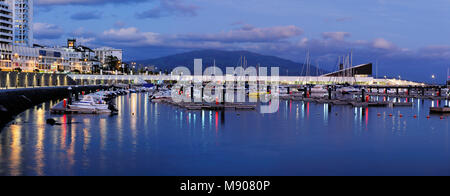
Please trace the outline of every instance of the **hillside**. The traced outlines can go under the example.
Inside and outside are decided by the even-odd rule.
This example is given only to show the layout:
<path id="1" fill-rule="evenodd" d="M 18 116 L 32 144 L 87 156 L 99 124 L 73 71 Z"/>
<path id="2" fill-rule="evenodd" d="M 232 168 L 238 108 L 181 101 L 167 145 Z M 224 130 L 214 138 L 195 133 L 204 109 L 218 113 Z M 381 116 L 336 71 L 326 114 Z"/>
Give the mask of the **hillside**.
<path id="1" fill-rule="evenodd" d="M 241 57 L 245 56 L 248 66 L 255 66 L 259 65 L 262 67 L 280 67 L 280 75 L 296 75 L 300 75 L 303 64 L 298 63 L 288 60 L 273 56 L 263 55 L 246 51 L 232 51 L 210 50 L 201 50 L 199 51 L 195 51 L 172 55 L 160 58 L 136 61 L 137 64 L 149 65 L 153 65 L 162 70 L 171 70 L 179 66 L 185 66 L 193 70 L 194 59 L 199 58 L 203 58 L 203 68 L 211 66 L 214 64 L 214 59 L 216 62 L 216 66 L 225 71 L 225 67 L 235 67 L 241 64 L 240 61 Z M 311 74 L 316 75 L 317 71 L 317 67 L 311 66 Z M 324 70 L 319 70 L 319 73 L 324 73 Z"/>

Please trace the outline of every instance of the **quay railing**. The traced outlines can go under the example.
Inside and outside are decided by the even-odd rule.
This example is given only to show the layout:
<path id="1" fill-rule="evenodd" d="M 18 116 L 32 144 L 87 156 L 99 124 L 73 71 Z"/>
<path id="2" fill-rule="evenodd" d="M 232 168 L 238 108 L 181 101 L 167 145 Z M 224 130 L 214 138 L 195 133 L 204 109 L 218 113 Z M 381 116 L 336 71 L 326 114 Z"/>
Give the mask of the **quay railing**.
<path id="1" fill-rule="evenodd" d="M 0 89 L 11 89 L 28 88 L 51 87 L 67 86 L 76 85 L 76 82 L 72 79 L 66 74 L 61 74 L 39 73 L 35 73 L 13 72 L 6 72 L 0 71 Z"/>

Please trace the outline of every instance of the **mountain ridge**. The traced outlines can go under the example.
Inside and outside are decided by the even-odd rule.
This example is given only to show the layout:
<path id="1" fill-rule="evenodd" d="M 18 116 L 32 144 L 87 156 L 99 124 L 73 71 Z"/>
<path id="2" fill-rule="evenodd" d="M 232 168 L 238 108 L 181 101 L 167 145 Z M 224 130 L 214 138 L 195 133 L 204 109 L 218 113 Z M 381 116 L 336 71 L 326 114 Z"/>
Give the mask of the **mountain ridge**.
<path id="1" fill-rule="evenodd" d="M 213 50 L 198 50 L 176 54 L 158 58 L 134 61 L 138 64 L 142 64 L 148 66 L 154 66 L 163 71 L 168 69 L 168 71 L 180 66 L 188 67 L 193 73 L 194 59 L 200 58 L 203 59 L 203 69 L 214 65 L 214 60 L 217 67 L 225 71 L 227 67 L 234 67 L 241 66 L 241 58 L 245 57 L 248 66 L 254 66 L 267 67 L 269 72 L 271 67 L 279 67 L 280 75 L 305 75 L 305 73 L 300 73 L 307 68 L 304 65 L 304 64 L 274 56 L 268 55 L 264 55 L 243 50 L 235 51 Z M 312 70 L 310 75 L 318 75 L 315 73 L 319 72 L 319 75 L 328 72 L 311 65 L 309 70 Z"/>

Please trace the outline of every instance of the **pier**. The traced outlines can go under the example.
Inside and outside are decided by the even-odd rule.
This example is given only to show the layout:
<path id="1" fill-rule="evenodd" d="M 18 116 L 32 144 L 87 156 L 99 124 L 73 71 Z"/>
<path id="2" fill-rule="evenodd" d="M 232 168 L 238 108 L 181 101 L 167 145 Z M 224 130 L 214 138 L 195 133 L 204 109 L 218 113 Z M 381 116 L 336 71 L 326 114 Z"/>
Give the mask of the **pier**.
<path id="1" fill-rule="evenodd" d="M 254 110 L 256 109 L 256 105 L 252 104 L 234 103 L 215 103 L 217 104 L 211 103 L 205 103 L 185 102 L 176 102 L 169 98 L 167 99 L 163 99 L 158 102 L 162 103 L 167 104 L 175 106 L 189 110 L 225 110 L 229 109 L 234 110 Z"/>
<path id="2" fill-rule="evenodd" d="M 30 108 L 46 101 L 60 99 L 68 97 L 71 94 L 75 95 L 83 92 L 92 92 L 96 91 L 100 89 L 106 89 L 110 87 L 97 85 L 95 86 L 71 86 L 72 90 L 68 90 L 68 87 L 52 87 L 30 88 L 22 88 L 16 89 L 0 90 L 0 126 L 2 126 L 10 121 L 13 117 Z"/>

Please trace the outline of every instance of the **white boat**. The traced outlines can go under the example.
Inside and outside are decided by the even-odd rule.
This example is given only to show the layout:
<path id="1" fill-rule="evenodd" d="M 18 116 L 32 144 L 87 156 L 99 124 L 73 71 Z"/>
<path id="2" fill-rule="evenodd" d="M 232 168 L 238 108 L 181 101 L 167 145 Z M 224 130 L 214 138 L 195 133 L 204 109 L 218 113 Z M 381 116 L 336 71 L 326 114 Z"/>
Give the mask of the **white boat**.
<path id="1" fill-rule="evenodd" d="M 157 101 L 159 100 L 171 98 L 171 91 L 160 91 L 150 96 L 150 97 L 152 101 Z"/>
<path id="2" fill-rule="evenodd" d="M 82 100 L 78 102 L 76 102 L 68 106 L 68 110 L 69 109 L 72 111 L 76 111 L 82 113 L 111 113 L 111 110 L 108 109 L 108 105 L 103 103 L 99 101 L 95 101 L 93 97 L 88 95 L 89 96 L 84 96 Z"/>
<path id="3" fill-rule="evenodd" d="M 278 93 L 281 94 L 288 94 L 288 90 L 287 87 L 280 86 L 279 89 Z"/>
<path id="4" fill-rule="evenodd" d="M 387 94 L 397 94 L 397 92 L 400 93 L 406 93 L 407 90 L 405 89 L 398 89 L 398 92 L 397 89 L 391 88 L 393 89 L 388 89 L 387 92 Z"/>
<path id="5" fill-rule="evenodd" d="M 338 89 L 337 91 L 344 94 L 353 93 L 357 93 L 361 91 L 361 90 L 352 86 L 348 86 L 350 87 L 343 87 Z"/>
<path id="6" fill-rule="evenodd" d="M 444 88 L 443 90 L 442 88 L 442 95 L 446 95 L 450 93 L 449 89 L 448 88 Z"/>
<path id="7" fill-rule="evenodd" d="M 317 85 L 312 88 L 311 89 L 311 93 L 328 93 L 328 91 L 324 85 Z"/>

